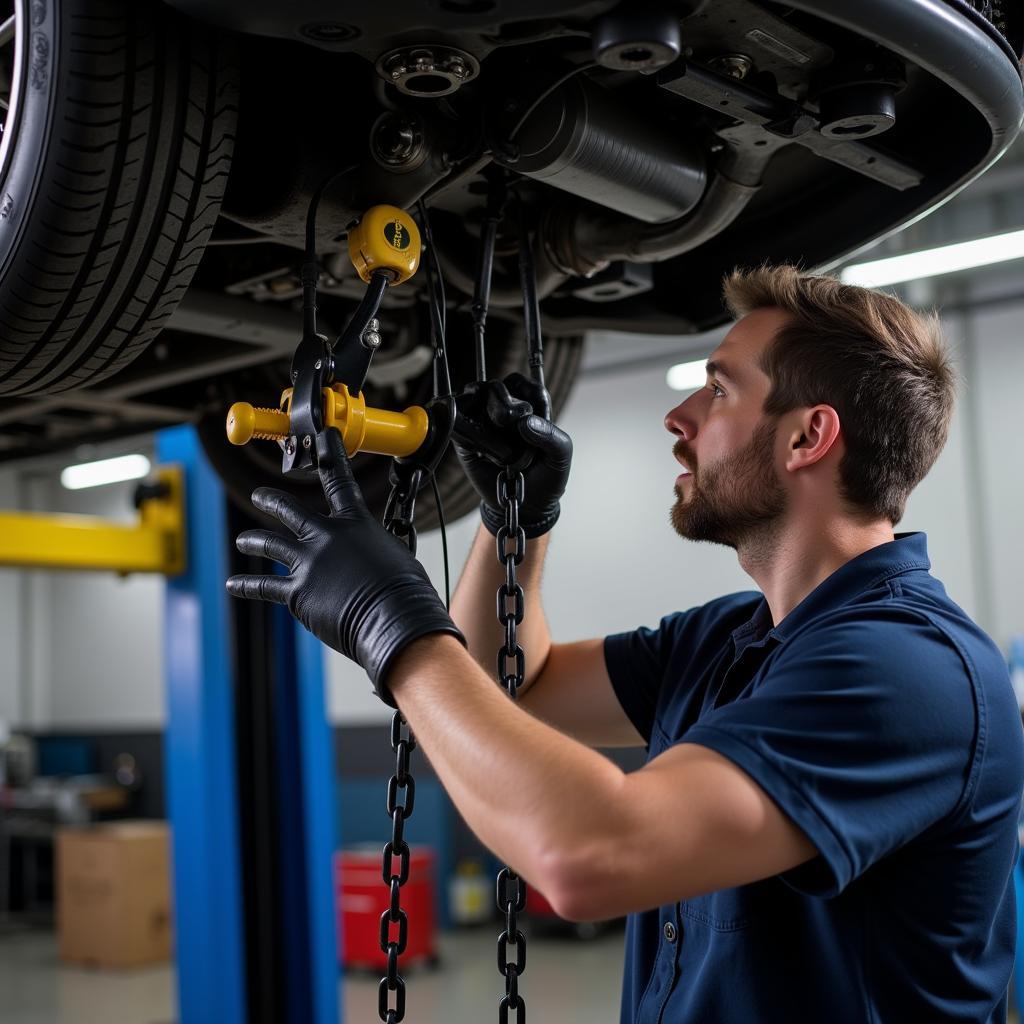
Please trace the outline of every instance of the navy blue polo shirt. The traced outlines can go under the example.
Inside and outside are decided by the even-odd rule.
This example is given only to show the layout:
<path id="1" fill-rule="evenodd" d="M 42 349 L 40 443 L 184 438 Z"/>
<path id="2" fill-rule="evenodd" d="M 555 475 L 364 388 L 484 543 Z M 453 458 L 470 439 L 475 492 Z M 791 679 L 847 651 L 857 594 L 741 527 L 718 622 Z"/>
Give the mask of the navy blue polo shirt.
<path id="1" fill-rule="evenodd" d="M 925 534 L 913 533 L 873 548 L 838 568 L 775 627 L 760 592 L 737 593 L 662 619 L 659 627 L 611 636 L 604 641 L 607 666 L 621 705 L 648 744 L 649 760 L 681 741 L 711 748 L 740 766 L 806 834 L 819 852 L 813 860 L 775 877 L 632 915 L 628 921 L 622 1024 L 683 1024 L 689 1022 L 932 1024 L 939 1022 L 1003 1022 L 1016 940 L 1012 869 L 1018 849 L 1017 822 L 1024 767 L 1021 721 L 1003 657 L 989 637 L 953 602 L 929 571 Z"/>

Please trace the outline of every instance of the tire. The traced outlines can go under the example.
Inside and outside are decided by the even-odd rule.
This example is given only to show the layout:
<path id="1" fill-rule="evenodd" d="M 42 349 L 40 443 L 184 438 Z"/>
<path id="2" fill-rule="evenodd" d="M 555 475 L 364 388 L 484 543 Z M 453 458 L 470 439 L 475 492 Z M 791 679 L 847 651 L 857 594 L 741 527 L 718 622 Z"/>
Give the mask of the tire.
<path id="1" fill-rule="evenodd" d="M 197 428 L 204 450 L 232 500 L 250 514 L 256 514 L 249 496 L 259 486 L 274 486 L 293 493 L 311 508 L 327 511 L 319 482 L 281 477 L 281 453 L 275 444 L 252 442 L 242 447 L 231 446 L 225 436 L 225 413 L 234 400 L 252 401 L 254 395 L 271 393 L 287 379 L 288 363 L 283 363 L 271 381 L 266 368 L 226 378 L 219 383 L 223 397 L 215 410 L 202 417 Z M 583 350 L 582 337 L 567 337 L 545 341 L 545 374 L 555 416 L 562 409 L 575 381 Z M 480 500 L 466 478 L 453 451 L 449 450 L 435 473 L 446 522 L 453 522 L 476 508 Z M 372 512 L 379 518 L 383 513 L 389 490 L 388 474 L 391 460 L 382 456 L 364 455 L 353 460 L 354 473 Z M 516 370 L 526 372 L 525 354 L 521 338 L 499 332 L 496 324 L 493 339 L 489 337 L 488 375 L 500 378 Z M 408 397 L 401 402 L 389 401 L 386 395 L 368 394 L 370 403 L 390 408 L 402 408 L 427 401 L 431 394 L 430 372 L 416 381 Z M 416 504 L 416 527 L 421 533 L 438 527 L 440 522 L 429 485 L 422 490 Z M 450 350 L 453 383 L 457 389 L 471 378 L 473 369 Z M 462 346 L 464 361 L 470 347 Z"/>
<path id="2" fill-rule="evenodd" d="M 97 383 L 130 363 L 156 336 L 186 291 L 217 218 L 230 166 L 237 108 L 237 65 L 229 41 L 190 23 L 155 0 L 14 0 L 22 43 L 13 131 L 0 191 L 0 395 L 51 393 Z"/>

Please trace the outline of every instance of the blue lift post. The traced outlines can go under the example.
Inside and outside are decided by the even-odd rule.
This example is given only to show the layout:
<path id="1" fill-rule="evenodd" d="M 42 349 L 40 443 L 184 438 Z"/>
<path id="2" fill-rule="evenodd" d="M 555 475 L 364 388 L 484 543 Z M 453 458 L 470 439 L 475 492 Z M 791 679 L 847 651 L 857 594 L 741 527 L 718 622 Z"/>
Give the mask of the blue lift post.
<path id="1" fill-rule="evenodd" d="M 296 1023 L 335 1024 L 339 1021 L 339 971 L 332 858 L 337 847 L 336 822 L 337 809 L 331 736 L 326 717 L 322 644 L 281 608 L 273 620 L 278 667 L 276 678 L 277 736 L 279 759 L 282 885 L 286 939 L 288 1005 Z"/>
<path id="2" fill-rule="evenodd" d="M 245 1024 L 265 1014 L 265 1008 L 247 1006 L 247 943 L 255 940 L 247 926 L 242 883 L 244 851 L 240 831 L 235 691 L 237 673 L 233 655 L 232 619 L 224 586 L 233 538 L 228 535 L 225 494 L 190 426 L 161 431 L 156 441 L 159 462 L 180 464 L 185 472 L 188 566 L 184 576 L 168 580 L 165 613 L 165 656 L 168 717 L 166 739 L 168 808 L 172 831 L 180 1024 Z M 336 813 L 330 731 L 325 717 L 322 646 L 281 611 L 275 619 L 275 792 L 281 834 L 263 839 L 279 844 L 283 958 L 279 965 L 286 1002 L 285 1024 L 336 1024 L 340 1020 L 332 870 Z"/>

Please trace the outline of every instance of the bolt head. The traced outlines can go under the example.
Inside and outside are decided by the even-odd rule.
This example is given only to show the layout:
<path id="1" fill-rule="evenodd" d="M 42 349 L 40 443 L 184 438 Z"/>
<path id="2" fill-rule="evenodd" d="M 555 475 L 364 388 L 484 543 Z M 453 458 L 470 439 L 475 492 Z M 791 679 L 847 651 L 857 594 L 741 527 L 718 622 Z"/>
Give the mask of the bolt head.
<path id="1" fill-rule="evenodd" d="M 312 437 L 309 435 L 305 435 L 302 440 L 303 448 L 307 450 L 311 448 L 312 444 Z"/>

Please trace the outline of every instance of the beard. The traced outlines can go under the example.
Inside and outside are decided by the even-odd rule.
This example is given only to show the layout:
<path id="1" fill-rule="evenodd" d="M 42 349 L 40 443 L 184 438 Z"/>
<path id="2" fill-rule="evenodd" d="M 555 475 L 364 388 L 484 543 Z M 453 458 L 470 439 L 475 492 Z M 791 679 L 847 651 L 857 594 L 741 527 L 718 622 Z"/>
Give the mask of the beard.
<path id="1" fill-rule="evenodd" d="M 769 539 L 787 508 L 787 495 L 778 478 L 773 462 L 776 424 L 767 419 L 756 428 L 751 439 L 742 449 L 723 459 L 700 470 L 687 459 L 687 464 L 693 473 L 687 486 L 691 492 L 687 496 L 682 485 L 675 485 L 677 499 L 671 511 L 671 523 L 676 532 L 684 538 L 721 544 L 737 550 Z M 687 454 L 677 445 L 684 458 Z"/>

